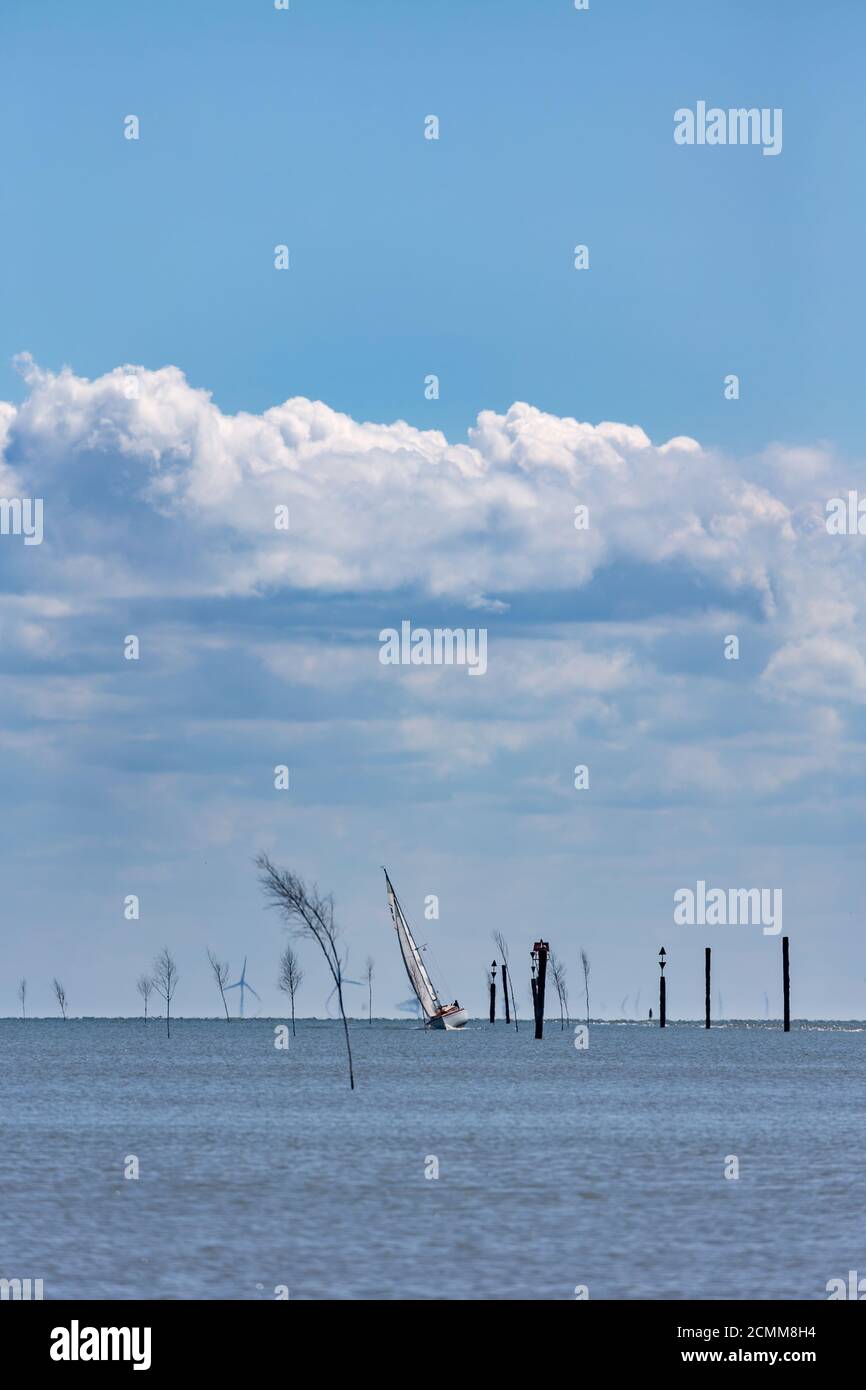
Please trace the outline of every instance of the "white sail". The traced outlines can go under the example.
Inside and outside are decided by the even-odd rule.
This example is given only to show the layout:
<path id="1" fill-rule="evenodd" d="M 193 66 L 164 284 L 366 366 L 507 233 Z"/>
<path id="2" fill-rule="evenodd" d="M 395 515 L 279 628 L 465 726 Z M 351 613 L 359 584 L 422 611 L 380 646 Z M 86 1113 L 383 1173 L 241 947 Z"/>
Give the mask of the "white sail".
<path id="1" fill-rule="evenodd" d="M 389 906 L 394 926 L 396 930 L 406 970 L 414 991 L 427 1018 L 431 1019 L 441 1012 L 442 1006 L 425 966 L 422 958 L 390 881 L 386 872 L 386 882 Z"/>

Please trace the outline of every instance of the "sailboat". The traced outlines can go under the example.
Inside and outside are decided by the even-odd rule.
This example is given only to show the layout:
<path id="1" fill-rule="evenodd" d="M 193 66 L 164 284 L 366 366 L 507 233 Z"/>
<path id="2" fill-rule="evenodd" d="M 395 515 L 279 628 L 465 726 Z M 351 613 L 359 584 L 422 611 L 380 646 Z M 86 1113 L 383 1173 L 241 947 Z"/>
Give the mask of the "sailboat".
<path id="1" fill-rule="evenodd" d="M 455 1030 L 464 1027 L 468 1020 L 468 1014 L 455 999 L 453 1004 L 443 1005 L 432 982 L 386 870 L 382 869 L 385 874 L 388 902 L 393 924 L 396 931 L 406 971 L 425 1018 L 427 1026 L 436 1029 Z"/>

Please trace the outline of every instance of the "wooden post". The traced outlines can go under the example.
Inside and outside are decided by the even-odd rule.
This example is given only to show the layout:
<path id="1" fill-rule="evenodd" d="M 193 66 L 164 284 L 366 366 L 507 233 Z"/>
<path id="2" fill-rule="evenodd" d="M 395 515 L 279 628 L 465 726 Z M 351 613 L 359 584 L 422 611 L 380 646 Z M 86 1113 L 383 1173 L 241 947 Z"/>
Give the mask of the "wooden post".
<path id="1" fill-rule="evenodd" d="M 502 985 L 506 1024 L 510 1024 L 510 1013 L 508 989 L 507 963 L 503 960 L 502 965 Z"/>
<path id="2" fill-rule="evenodd" d="M 535 1039 L 542 1039 L 543 1035 L 545 993 L 546 973 L 549 948 L 548 943 L 540 940 L 535 943 L 533 949 L 534 962 L 537 961 L 537 977 L 534 982 L 535 1018 Z"/>
<path id="3" fill-rule="evenodd" d="M 705 1029 L 711 1028 L 711 948 L 707 947 L 705 950 Z"/>
<path id="4" fill-rule="evenodd" d="M 783 988 L 784 1010 L 784 1032 L 790 1031 L 790 984 L 789 961 L 789 940 L 788 936 L 783 936 L 782 943 L 783 967 Z"/>
<path id="5" fill-rule="evenodd" d="M 489 1020 L 492 1025 L 495 1021 L 496 981 L 496 972 L 497 964 L 494 959 L 491 966 L 490 989 L 489 1016 Z"/>
<path id="6" fill-rule="evenodd" d="M 666 953 L 663 946 L 659 953 L 660 974 L 659 995 L 659 1000 L 660 1028 L 666 1027 L 666 983 L 664 975 L 664 971 L 666 962 Z"/>

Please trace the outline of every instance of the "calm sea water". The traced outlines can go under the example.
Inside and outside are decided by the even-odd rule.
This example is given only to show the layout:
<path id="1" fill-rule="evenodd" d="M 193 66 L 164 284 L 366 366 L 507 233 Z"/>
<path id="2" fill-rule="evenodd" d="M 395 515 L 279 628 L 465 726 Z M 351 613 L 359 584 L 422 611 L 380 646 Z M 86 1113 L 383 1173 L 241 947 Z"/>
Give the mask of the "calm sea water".
<path id="1" fill-rule="evenodd" d="M 591 1298 L 826 1298 L 826 1280 L 866 1266 L 866 1238 L 860 1197 L 865 1140 L 866 1031 L 861 1023 L 799 1025 L 786 1037 L 777 1024 L 677 1025 L 593 1024 L 588 1052 L 575 1050 L 573 1034 L 548 1023 L 545 1039 L 480 1022 L 460 1034 L 426 1033 L 411 1022 L 353 1023 L 357 1090 L 349 1092 L 340 1024 L 303 1022 L 286 1052 L 274 1049 L 274 1021 L 178 1020 L 168 1041 L 160 1020 L 5 1020 L 0 1020 L 0 1183 L 0 1277 L 44 1278 L 45 1297 L 273 1299 L 280 1284 L 296 1299 L 572 1299 L 576 1285 L 587 1284 Z M 139 1180 L 122 1177 L 129 1154 L 139 1160 Z M 739 1180 L 723 1177 L 728 1155 L 739 1158 Z M 439 1179 L 424 1178 L 431 1157 L 438 1159 Z"/>

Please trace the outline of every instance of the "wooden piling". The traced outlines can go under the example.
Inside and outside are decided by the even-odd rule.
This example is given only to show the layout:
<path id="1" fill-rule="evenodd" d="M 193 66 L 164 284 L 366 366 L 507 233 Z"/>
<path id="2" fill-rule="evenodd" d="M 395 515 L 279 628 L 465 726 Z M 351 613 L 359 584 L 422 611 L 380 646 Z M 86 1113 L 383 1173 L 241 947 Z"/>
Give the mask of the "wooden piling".
<path id="1" fill-rule="evenodd" d="M 505 1015 L 506 1024 L 510 1024 L 510 1012 L 508 988 L 508 983 L 507 964 L 503 959 L 502 966 L 502 985 Z"/>
<path id="2" fill-rule="evenodd" d="M 790 983 L 789 960 L 789 939 L 786 935 L 782 937 L 783 975 L 783 991 L 784 1023 L 783 1027 L 785 1032 L 790 1031 Z"/>
<path id="3" fill-rule="evenodd" d="M 533 951 L 534 962 L 537 962 L 537 973 L 534 982 L 535 1022 L 535 1039 L 542 1039 L 543 1035 L 545 992 L 547 961 L 549 949 L 548 942 L 538 941 L 534 944 Z"/>
<path id="4" fill-rule="evenodd" d="M 705 949 L 705 1028 L 709 1029 L 711 1025 L 711 948 L 707 947 Z"/>

